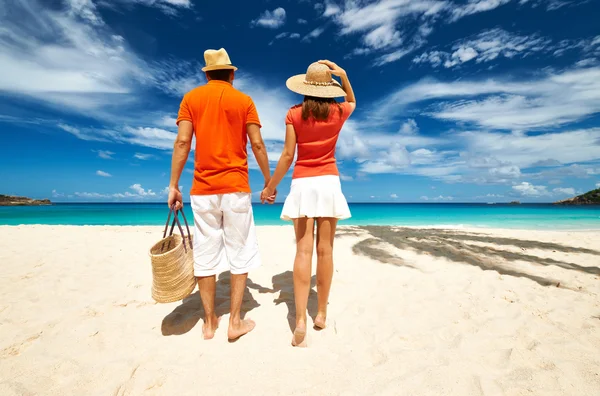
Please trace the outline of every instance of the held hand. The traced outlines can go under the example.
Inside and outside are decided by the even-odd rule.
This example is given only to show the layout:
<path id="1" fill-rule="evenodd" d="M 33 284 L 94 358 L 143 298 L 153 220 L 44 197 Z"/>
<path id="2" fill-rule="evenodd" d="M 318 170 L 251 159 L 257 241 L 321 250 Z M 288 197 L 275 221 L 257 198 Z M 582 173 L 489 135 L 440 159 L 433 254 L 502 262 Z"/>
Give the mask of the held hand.
<path id="1" fill-rule="evenodd" d="M 168 198 L 168 204 L 169 208 L 172 208 L 174 204 L 176 208 L 174 209 L 179 210 L 183 208 L 183 202 L 182 195 L 179 189 L 174 188 L 170 188 Z"/>
<path id="2" fill-rule="evenodd" d="M 263 204 L 266 202 L 270 204 L 273 204 L 275 200 L 277 192 L 273 189 L 268 187 L 265 187 L 263 191 L 261 192 L 260 199 Z"/>
<path id="3" fill-rule="evenodd" d="M 328 60 L 319 60 L 318 63 L 323 64 L 327 66 L 331 69 L 331 73 L 336 76 L 340 77 L 346 75 L 346 71 L 340 67 L 335 63 Z"/>

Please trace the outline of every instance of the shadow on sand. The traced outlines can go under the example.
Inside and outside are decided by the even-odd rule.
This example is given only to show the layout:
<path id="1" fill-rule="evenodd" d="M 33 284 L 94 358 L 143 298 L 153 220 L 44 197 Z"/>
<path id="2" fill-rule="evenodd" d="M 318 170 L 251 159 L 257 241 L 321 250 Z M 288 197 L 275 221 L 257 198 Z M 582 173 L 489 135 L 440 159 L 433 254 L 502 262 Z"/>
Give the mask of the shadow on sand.
<path id="1" fill-rule="evenodd" d="M 485 270 L 493 270 L 503 275 L 507 275 L 527 278 L 544 286 L 557 285 L 557 280 L 545 278 L 515 269 L 510 263 L 514 261 L 525 261 L 533 264 L 547 266 L 551 265 L 588 274 L 600 275 L 600 267 L 596 266 L 587 267 L 546 257 L 541 257 L 527 253 L 527 249 L 545 250 L 564 253 L 581 253 L 600 256 L 600 251 L 591 249 L 573 247 L 560 244 L 493 236 L 456 230 L 426 229 L 396 228 L 381 226 L 368 226 L 358 228 L 366 232 L 371 236 L 356 244 L 353 248 L 354 253 L 364 255 L 381 262 L 399 266 L 415 267 L 406 263 L 403 258 L 390 253 L 384 249 L 384 244 L 389 244 L 399 249 L 416 251 L 421 254 L 426 254 L 436 257 L 442 257 L 453 262 L 470 264 Z M 340 231 L 339 236 L 350 235 L 357 235 L 357 229 L 349 229 Z M 520 252 L 509 251 L 500 249 L 501 246 L 520 248 Z M 485 243 L 494 244 L 498 247 L 477 245 L 473 243 Z"/>
<path id="2" fill-rule="evenodd" d="M 288 310 L 287 319 L 291 333 L 295 330 L 296 313 L 293 289 L 293 271 L 285 271 L 272 277 L 273 288 L 272 293 L 279 292 L 279 296 L 274 300 L 275 306 L 285 302 Z M 317 293 L 315 289 L 316 283 L 316 276 L 311 277 L 311 286 L 308 303 L 308 314 L 314 321 L 317 315 L 318 305 Z"/>
<path id="3" fill-rule="evenodd" d="M 177 307 L 163 319 L 161 327 L 162 334 L 165 336 L 176 335 L 182 335 L 192 330 L 204 315 L 204 310 L 201 302 L 200 293 L 197 291 L 182 301 L 182 304 Z M 215 313 L 219 317 L 230 313 L 230 284 L 231 276 L 229 272 L 223 272 L 218 276 L 215 303 Z M 248 278 L 241 308 L 242 315 L 261 305 L 254 298 L 250 292 L 250 288 L 258 290 L 261 292 L 270 292 L 271 290 L 254 283 Z"/>

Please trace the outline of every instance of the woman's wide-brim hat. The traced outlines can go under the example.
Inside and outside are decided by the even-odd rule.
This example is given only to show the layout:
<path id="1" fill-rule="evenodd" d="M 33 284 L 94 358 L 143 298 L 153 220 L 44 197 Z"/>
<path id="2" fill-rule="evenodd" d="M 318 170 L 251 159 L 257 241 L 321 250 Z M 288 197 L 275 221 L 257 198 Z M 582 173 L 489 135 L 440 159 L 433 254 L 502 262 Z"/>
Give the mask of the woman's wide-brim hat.
<path id="1" fill-rule="evenodd" d="M 214 50 L 210 49 L 205 51 L 204 55 L 205 61 L 206 66 L 201 70 L 204 72 L 216 70 L 237 70 L 237 67 L 233 66 L 227 52 L 224 48 L 218 50 Z"/>
<path id="2" fill-rule="evenodd" d="M 286 83 L 287 88 L 294 92 L 307 96 L 326 98 L 332 98 L 346 96 L 345 92 L 337 81 L 332 78 L 331 72 L 329 67 L 321 63 L 315 62 L 308 67 L 306 74 L 297 75 L 289 78 Z"/>

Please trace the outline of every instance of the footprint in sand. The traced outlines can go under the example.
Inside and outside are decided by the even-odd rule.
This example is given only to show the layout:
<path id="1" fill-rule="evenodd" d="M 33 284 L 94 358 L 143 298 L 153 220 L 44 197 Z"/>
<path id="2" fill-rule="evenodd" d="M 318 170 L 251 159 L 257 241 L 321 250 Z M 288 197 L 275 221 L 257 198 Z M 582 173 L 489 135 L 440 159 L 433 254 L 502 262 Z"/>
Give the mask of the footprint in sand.
<path id="1" fill-rule="evenodd" d="M 120 384 L 113 394 L 116 396 L 123 396 L 132 394 L 132 393 L 131 389 L 133 385 L 135 380 L 134 378 L 136 373 L 140 366 L 139 364 L 133 368 L 128 380 L 124 381 L 121 385 Z"/>
<path id="2" fill-rule="evenodd" d="M 371 358 L 372 366 L 376 367 L 381 365 L 387 362 L 388 358 L 387 354 L 380 350 L 375 348 L 371 352 Z"/>
<path id="3" fill-rule="evenodd" d="M 19 343 L 16 343 L 0 351 L 0 358 L 7 358 L 11 357 L 18 356 L 32 344 L 36 340 L 40 338 L 42 334 L 42 332 L 34 335 Z"/>
<path id="4" fill-rule="evenodd" d="M 87 308 L 84 313 L 85 316 L 94 317 L 101 316 L 104 314 L 91 308 Z"/>
<path id="5" fill-rule="evenodd" d="M 134 305 L 138 308 L 143 306 L 152 305 L 156 305 L 157 303 L 153 301 L 143 301 L 134 300 L 124 303 L 114 303 L 113 305 L 116 307 L 127 307 L 130 305 Z"/>

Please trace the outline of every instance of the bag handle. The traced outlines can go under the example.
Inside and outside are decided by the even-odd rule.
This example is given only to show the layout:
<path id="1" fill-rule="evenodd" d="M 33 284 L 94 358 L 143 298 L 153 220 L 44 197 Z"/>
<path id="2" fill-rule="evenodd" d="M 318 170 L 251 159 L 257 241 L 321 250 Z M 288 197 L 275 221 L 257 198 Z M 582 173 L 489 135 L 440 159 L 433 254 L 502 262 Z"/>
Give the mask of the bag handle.
<path id="1" fill-rule="evenodd" d="M 171 214 L 174 214 L 173 222 L 172 222 L 169 234 L 169 236 L 173 235 L 175 225 L 177 224 L 178 227 L 183 240 L 184 251 L 187 253 L 186 241 L 186 237 L 178 217 L 179 212 L 181 212 L 186 228 L 187 232 L 187 236 L 189 243 L 190 248 L 192 248 L 192 242 L 191 235 L 188 223 L 183 210 L 179 210 L 175 209 L 175 204 L 170 208 L 163 234 L 163 240 L 167 235 L 167 229 L 169 228 L 169 224 L 171 216 Z"/>

